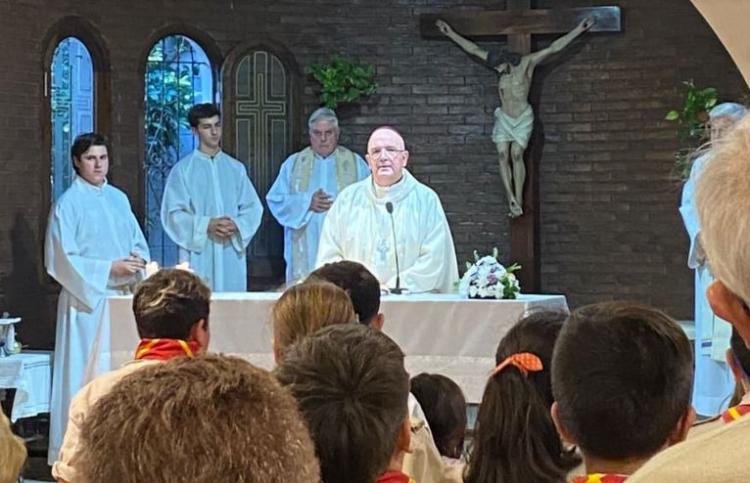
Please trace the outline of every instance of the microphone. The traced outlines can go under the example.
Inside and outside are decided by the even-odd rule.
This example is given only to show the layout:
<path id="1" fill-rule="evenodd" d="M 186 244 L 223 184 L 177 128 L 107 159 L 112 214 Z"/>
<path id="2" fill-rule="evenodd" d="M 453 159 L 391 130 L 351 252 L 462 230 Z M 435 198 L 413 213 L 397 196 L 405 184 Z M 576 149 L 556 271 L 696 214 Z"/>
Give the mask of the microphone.
<path id="1" fill-rule="evenodd" d="M 395 288 L 389 289 L 390 293 L 397 294 L 402 294 L 403 290 L 400 286 L 400 271 L 396 237 L 394 217 L 393 216 L 393 212 L 394 208 L 392 203 L 389 200 L 385 205 L 387 211 L 390 217 L 391 223 L 393 240 L 394 244 L 394 252 L 396 267 L 396 284 Z"/>

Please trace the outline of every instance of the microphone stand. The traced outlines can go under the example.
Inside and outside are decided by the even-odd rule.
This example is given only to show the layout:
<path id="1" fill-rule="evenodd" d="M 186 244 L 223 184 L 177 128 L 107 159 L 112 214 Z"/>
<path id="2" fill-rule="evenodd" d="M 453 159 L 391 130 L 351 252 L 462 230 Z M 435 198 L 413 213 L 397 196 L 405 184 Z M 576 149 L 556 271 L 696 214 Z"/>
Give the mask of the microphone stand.
<path id="1" fill-rule="evenodd" d="M 396 284 L 395 288 L 389 289 L 390 293 L 395 294 L 402 294 L 403 290 L 400 286 L 400 270 L 398 253 L 397 248 L 397 243 L 393 213 L 394 208 L 392 203 L 390 202 L 386 202 L 385 206 L 390 218 L 391 223 L 393 240 L 394 244 L 394 252 L 396 267 Z"/>

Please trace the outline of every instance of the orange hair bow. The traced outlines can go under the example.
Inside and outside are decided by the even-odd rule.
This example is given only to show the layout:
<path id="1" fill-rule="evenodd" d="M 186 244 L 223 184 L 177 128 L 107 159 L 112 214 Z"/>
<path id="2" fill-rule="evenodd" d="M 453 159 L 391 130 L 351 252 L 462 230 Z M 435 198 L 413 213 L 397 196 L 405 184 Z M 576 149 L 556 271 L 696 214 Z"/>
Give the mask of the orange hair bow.
<path id="1" fill-rule="evenodd" d="M 528 372 L 538 372 L 543 370 L 543 364 L 540 358 L 536 354 L 526 352 L 512 354 L 495 367 L 492 373 L 491 377 L 493 377 L 510 365 L 515 366 L 525 377 L 528 376 Z"/>

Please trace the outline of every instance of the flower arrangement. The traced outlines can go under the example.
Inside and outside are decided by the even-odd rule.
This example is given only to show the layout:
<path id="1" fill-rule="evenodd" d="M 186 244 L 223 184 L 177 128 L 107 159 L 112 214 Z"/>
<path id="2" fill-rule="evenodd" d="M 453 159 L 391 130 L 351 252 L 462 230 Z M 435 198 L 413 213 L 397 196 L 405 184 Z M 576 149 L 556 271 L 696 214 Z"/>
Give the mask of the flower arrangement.
<path id="1" fill-rule="evenodd" d="M 492 255 L 480 257 L 474 250 L 475 263 L 467 263 L 467 269 L 459 284 L 459 293 L 470 298 L 491 299 L 515 299 L 520 291 L 520 285 L 514 273 L 521 268 L 519 264 L 514 264 L 507 268 L 498 262 L 498 250 L 494 247 Z"/>

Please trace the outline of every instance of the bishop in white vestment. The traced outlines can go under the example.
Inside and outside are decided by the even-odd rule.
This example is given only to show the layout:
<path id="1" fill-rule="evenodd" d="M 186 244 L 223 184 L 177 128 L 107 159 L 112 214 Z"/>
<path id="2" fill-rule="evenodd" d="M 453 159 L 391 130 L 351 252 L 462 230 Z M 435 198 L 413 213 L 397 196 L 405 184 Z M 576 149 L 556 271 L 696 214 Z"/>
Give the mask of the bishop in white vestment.
<path id="1" fill-rule="evenodd" d="M 247 274 L 246 249 L 261 223 L 263 207 L 243 164 L 220 150 L 221 128 L 219 112 L 209 110 L 199 115 L 193 130 L 200 140 L 199 148 L 178 162 L 171 171 L 165 186 L 161 210 L 161 219 L 165 232 L 179 246 L 179 262 L 188 262 L 191 269 L 205 281 L 214 292 L 230 291 L 247 291 Z M 193 110 L 199 110 L 211 105 L 202 104 L 194 107 L 189 116 L 193 124 Z"/>
<path id="2" fill-rule="evenodd" d="M 279 174 L 266 197 L 269 209 L 277 220 L 284 228 L 284 256 L 286 263 L 286 282 L 290 283 L 305 278 L 314 268 L 322 224 L 334 199 L 344 188 L 368 175 L 370 170 L 364 160 L 357 154 L 338 144 L 340 130 L 335 112 L 327 108 L 320 108 L 310 115 L 308 123 L 310 146 L 289 156 L 281 166 Z"/>
<path id="3" fill-rule="evenodd" d="M 51 209 L 45 243 L 45 269 L 62 287 L 58 302 L 51 403 L 50 437 L 48 460 L 51 465 L 56 460 L 64 434 L 71 400 L 84 383 L 85 374 L 91 375 L 95 368 L 90 367 L 90 355 L 108 351 L 108 347 L 94 345 L 96 340 L 107 345 L 108 337 L 97 337 L 98 331 L 107 324 L 100 323 L 106 315 L 106 296 L 128 294 L 149 258 L 148 245 L 132 211 L 127 197 L 123 192 L 107 183 L 108 162 L 106 140 L 97 134 L 84 134 L 77 139 L 72 148 L 77 175 L 70 186 Z"/>
<path id="4" fill-rule="evenodd" d="M 395 288 L 397 274 L 395 256 L 397 250 L 400 266 L 400 286 L 413 293 L 431 291 L 445 293 L 454 292 L 458 278 L 457 262 L 450 228 L 438 196 L 433 190 L 419 182 L 405 168 L 409 154 L 404 148 L 404 141 L 396 131 L 390 128 L 379 128 L 374 131 L 368 143 L 367 159 L 373 175 L 345 189 L 334 203 L 324 221 L 316 265 L 342 260 L 351 260 L 363 263 L 386 287 Z M 389 205 L 392 210 L 392 220 L 388 210 Z"/>

